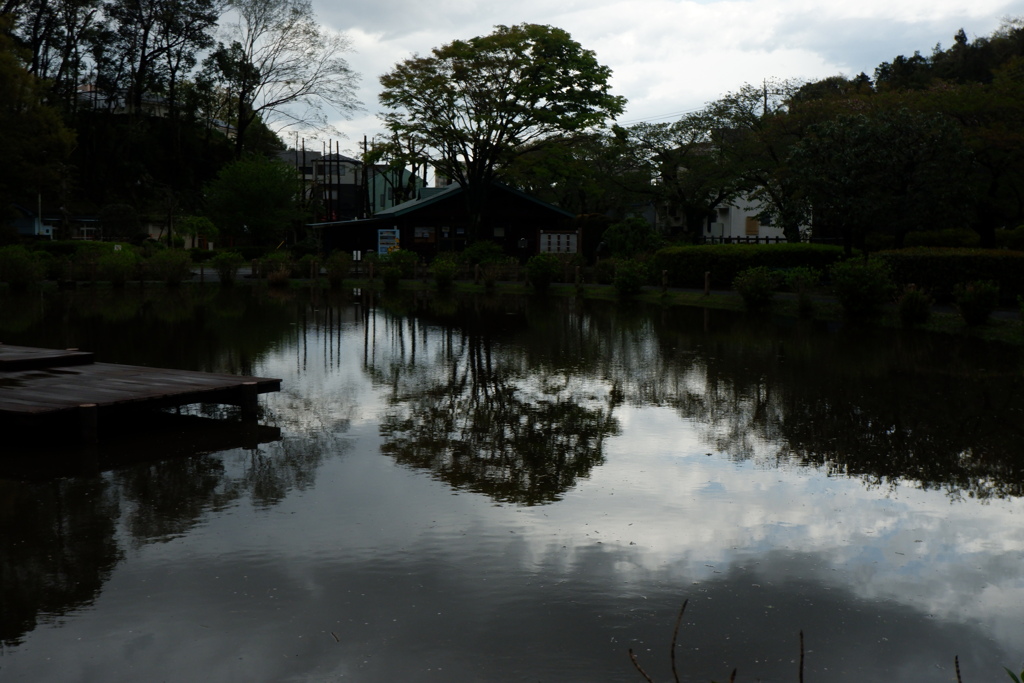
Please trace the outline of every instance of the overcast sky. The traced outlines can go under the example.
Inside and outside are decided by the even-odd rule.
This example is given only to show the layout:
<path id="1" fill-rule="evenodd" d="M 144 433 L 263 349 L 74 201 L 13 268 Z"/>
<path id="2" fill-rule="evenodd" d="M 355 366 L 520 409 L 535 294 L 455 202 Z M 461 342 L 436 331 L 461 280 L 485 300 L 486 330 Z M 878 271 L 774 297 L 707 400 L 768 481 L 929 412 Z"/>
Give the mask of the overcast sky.
<path id="1" fill-rule="evenodd" d="M 928 55 L 937 42 L 948 48 L 957 29 L 963 28 L 971 39 L 992 34 L 1003 17 L 1024 15 L 1024 0 L 863 0 L 843 3 L 825 0 L 545 0 L 381 0 L 371 3 L 314 0 L 314 10 L 325 27 L 347 33 L 355 51 L 347 56 L 351 66 L 362 77 L 359 95 L 365 109 L 348 120 L 336 119 L 333 124 L 348 137 L 341 140 L 341 151 L 354 155 L 362 138 L 380 132 L 379 76 L 404 59 L 452 41 L 490 33 L 497 24 L 539 23 L 563 28 L 586 49 L 594 50 L 599 61 L 612 69 L 613 92 L 628 99 L 626 113 L 618 120 L 625 124 L 641 121 L 669 121 L 747 83 L 761 83 L 764 78 L 816 78 L 872 72 L 879 63 L 919 50 Z"/>

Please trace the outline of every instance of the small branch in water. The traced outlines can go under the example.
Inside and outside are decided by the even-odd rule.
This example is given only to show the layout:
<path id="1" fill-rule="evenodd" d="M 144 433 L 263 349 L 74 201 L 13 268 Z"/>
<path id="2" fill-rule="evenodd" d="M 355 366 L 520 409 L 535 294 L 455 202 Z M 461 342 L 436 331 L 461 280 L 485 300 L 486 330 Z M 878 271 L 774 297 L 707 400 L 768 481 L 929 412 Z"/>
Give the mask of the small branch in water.
<path id="1" fill-rule="evenodd" d="M 653 679 L 646 673 L 640 665 L 636 656 L 631 647 L 628 651 L 630 659 L 635 667 L 642 676 L 650 683 L 654 683 Z"/>
<path id="2" fill-rule="evenodd" d="M 961 675 L 960 671 L 958 655 L 955 655 L 954 661 L 957 680 L 958 683 L 962 683 Z"/>
<path id="3" fill-rule="evenodd" d="M 671 669 L 676 683 L 680 681 L 676 665 L 676 658 L 677 640 L 680 627 L 686 607 L 688 603 L 688 600 L 684 600 L 676 621 L 672 639 L 670 658 L 671 656 Z"/>
<path id="4" fill-rule="evenodd" d="M 332 631 L 331 634 L 337 642 L 340 642 L 340 639 L 337 634 Z"/>
<path id="5" fill-rule="evenodd" d="M 804 635 L 802 629 L 799 633 L 800 649 L 799 672 L 799 683 L 804 683 L 804 656 L 805 652 L 804 647 Z"/>

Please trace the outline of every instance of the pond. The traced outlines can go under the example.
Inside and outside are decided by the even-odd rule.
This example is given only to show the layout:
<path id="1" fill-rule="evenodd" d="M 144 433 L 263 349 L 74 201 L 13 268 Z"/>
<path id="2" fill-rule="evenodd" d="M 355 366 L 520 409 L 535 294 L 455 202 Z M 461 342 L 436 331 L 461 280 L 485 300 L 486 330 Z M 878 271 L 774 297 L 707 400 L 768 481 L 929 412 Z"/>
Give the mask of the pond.
<path id="1" fill-rule="evenodd" d="M 216 439 L 168 428 L 107 439 L 84 464 L 77 452 L 46 456 L 10 450 L 0 463 L 0 677 L 5 681 L 581 681 L 642 681 L 629 650 L 654 681 L 670 681 L 673 631 L 683 601 L 687 601 L 674 653 L 680 681 L 730 680 L 797 681 L 802 639 L 806 681 L 954 681 L 957 656 L 964 683 L 1000 680 L 1024 659 L 1024 370 L 1019 352 L 959 338 L 865 330 L 688 308 L 657 308 L 569 298 L 382 296 L 367 293 L 203 288 L 0 294 L 0 342 L 93 350 L 101 361 L 282 378 L 282 392 L 262 396 L 259 437 L 224 406 L 199 406 L 173 418 L 219 424 Z"/>

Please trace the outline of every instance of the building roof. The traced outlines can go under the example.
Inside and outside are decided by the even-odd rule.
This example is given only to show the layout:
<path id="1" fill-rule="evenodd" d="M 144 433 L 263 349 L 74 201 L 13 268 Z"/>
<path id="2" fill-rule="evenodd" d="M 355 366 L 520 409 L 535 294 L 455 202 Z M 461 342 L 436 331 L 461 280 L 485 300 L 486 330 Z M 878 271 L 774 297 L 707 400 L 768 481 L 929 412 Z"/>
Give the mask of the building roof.
<path id="1" fill-rule="evenodd" d="M 377 212 L 371 218 L 306 224 L 310 227 L 323 227 L 332 225 L 362 223 L 401 217 L 456 196 L 463 191 L 463 187 L 456 183 L 440 188 L 420 188 L 417 198 Z M 574 218 L 575 214 L 553 205 L 547 203 L 519 190 L 495 181 L 493 187 L 524 199 L 548 210 L 559 213 L 568 218 Z"/>

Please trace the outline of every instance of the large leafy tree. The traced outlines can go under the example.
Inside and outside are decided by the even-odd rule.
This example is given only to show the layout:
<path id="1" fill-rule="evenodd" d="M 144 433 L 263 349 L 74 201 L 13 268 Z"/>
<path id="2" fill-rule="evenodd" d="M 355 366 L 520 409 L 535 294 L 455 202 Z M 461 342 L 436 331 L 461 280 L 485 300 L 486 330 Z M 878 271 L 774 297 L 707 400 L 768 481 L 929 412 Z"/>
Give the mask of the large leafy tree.
<path id="1" fill-rule="evenodd" d="M 972 171 L 973 158 L 955 121 L 941 114 L 929 114 L 900 108 L 896 109 L 876 109 L 854 114 L 845 114 L 810 127 L 806 136 L 792 149 L 790 163 L 797 172 L 813 207 L 815 231 L 834 231 L 840 234 L 847 249 L 864 247 L 869 232 L 889 231 L 899 248 L 906 233 L 913 230 L 959 227 L 971 203 L 968 179 Z"/>
<path id="2" fill-rule="evenodd" d="M 664 231 L 678 233 L 689 239 L 696 239 L 705 222 L 712 218 L 716 209 L 731 202 L 742 190 L 742 179 L 735 162 L 726 152 L 722 144 L 723 123 L 714 109 L 710 107 L 688 114 L 674 123 L 645 123 L 634 125 L 620 133 L 626 136 L 633 166 L 646 169 L 644 184 L 654 200 Z"/>
<path id="3" fill-rule="evenodd" d="M 302 210 L 295 202 L 299 179 L 295 168 L 286 163 L 257 155 L 247 155 L 241 159 L 228 163 L 205 189 L 208 214 L 219 229 L 220 235 L 234 241 L 265 245 L 276 243 L 284 238 L 295 222 L 304 218 Z"/>
<path id="4" fill-rule="evenodd" d="M 384 117 L 389 130 L 404 138 L 411 137 L 425 142 L 425 152 L 437 172 L 463 186 L 472 225 L 472 238 L 478 237 L 489 187 L 514 157 L 542 142 L 550 143 L 577 132 L 601 126 L 622 112 L 626 100 L 610 92 L 611 69 L 600 64 L 592 51 L 584 49 L 566 31 L 546 25 L 522 24 L 514 26 L 497 26 L 492 34 L 449 43 L 433 50 L 429 56 L 409 58 L 379 78 L 384 89 L 379 101 L 391 110 Z"/>

